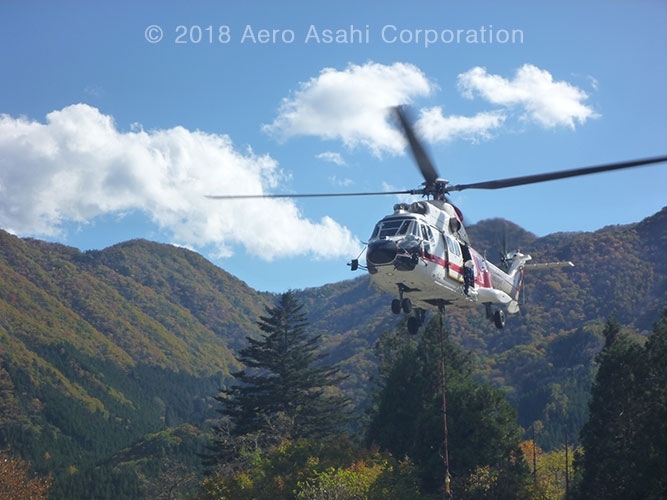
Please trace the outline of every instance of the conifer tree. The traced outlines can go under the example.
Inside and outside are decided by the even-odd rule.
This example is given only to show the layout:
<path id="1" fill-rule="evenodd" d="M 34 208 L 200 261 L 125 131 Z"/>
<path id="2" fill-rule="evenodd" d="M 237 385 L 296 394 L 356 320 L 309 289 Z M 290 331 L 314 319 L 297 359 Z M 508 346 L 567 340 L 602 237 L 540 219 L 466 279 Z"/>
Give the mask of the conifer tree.
<path id="1" fill-rule="evenodd" d="M 637 498 L 654 499 L 665 498 L 667 494 L 667 389 L 667 310 L 665 310 L 644 347 L 622 332 L 619 323 L 614 319 L 608 321 L 604 331 L 606 343 L 596 359 L 600 364 L 591 393 L 590 417 L 579 435 L 584 451 L 576 463 L 579 479 L 575 498 Z"/>
<path id="2" fill-rule="evenodd" d="M 637 454 L 642 460 L 641 465 L 643 472 L 642 478 L 645 482 L 647 498 L 667 498 L 667 307 L 661 313 L 659 320 L 654 326 L 653 332 L 647 342 L 646 346 L 648 374 L 646 387 L 643 392 L 646 403 L 642 413 L 641 428 L 639 433 L 640 439 L 637 444 Z"/>
<path id="3" fill-rule="evenodd" d="M 326 354 L 319 350 L 321 338 L 308 333 L 308 323 L 301 304 L 292 292 L 288 291 L 280 296 L 275 307 L 267 307 L 267 314 L 259 318 L 258 325 L 264 333 L 259 339 L 247 338 L 248 345 L 239 351 L 238 360 L 246 367 L 241 371 L 233 373 L 236 383 L 223 391 L 216 399 L 222 405 L 219 411 L 229 424 L 226 430 L 228 437 L 227 444 L 245 436 L 259 436 L 254 443 L 261 447 L 267 440 L 275 442 L 284 439 L 312 438 L 321 439 L 332 438 L 345 422 L 347 400 L 332 389 L 343 380 L 336 366 L 323 364 Z M 219 437 L 223 428 L 218 428 Z"/>
<path id="4" fill-rule="evenodd" d="M 643 349 L 626 334 L 621 331 L 621 327 L 617 320 L 611 318 L 604 328 L 605 345 L 596 357 L 599 367 L 591 392 L 590 415 L 580 434 L 581 443 L 585 451 L 581 486 L 584 497 L 594 492 L 601 498 L 615 498 L 615 494 L 627 493 L 629 476 L 635 473 L 630 470 L 634 466 L 627 460 L 629 447 L 634 440 L 638 429 L 636 379 L 643 376 Z"/>

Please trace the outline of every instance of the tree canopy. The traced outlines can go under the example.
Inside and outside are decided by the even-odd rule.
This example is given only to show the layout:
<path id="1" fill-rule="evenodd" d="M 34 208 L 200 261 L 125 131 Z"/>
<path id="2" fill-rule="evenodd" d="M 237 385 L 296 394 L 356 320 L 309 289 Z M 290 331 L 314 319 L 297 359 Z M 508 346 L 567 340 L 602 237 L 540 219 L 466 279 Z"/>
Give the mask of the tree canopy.
<path id="1" fill-rule="evenodd" d="M 44 477 L 32 475 L 30 471 L 30 463 L 19 457 L 12 457 L 7 450 L 0 450 L 0 498 L 16 500 L 42 500 L 47 498 L 49 489 L 53 481 L 51 477 Z"/>
<path id="2" fill-rule="evenodd" d="M 306 315 L 302 312 L 303 306 L 290 291 L 280 295 L 275 306 L 266 308 L 267 314 L 259 318 L 258 324 L 263 333 L 259 339 L 247 338 L 248 345 L 239 351 L 238 360 L 246 368 L 232 374 L 236 382 L 224 390 L 215 399 L 222 404 L 219 411 L 223 416 L 223 422 L 217 429 L 218 440 L 216 445 L 224 460 L 229 458 L 223 451 L 232 443 L 238 443 L 238 438 L 251 435 L 259 438 L 279 442 L 284 439 L 326 439 L 334 436 L 345 422 L 347 401 L 335 387 L 342 379 L 336 366 L 323 363 L 327 353 L 319 351 L 320 336 L 309 334 Z"/>
<path id="3" fill-rule="evenodd" d="M 664 309 L 647 342 L 643 346 L 621 330 L 619 323 L 614 319 L 609 320 L 604 331 L 606 344 L 598 356 L 599 368 L 591 393 L 590 416 L 579 435 L 584 452 L 577 462 L 579 478 L 577 492 L 579 498 L 633 498 L 654 499 L 667 498 L 667 309 Z"/>
<path id="4" fill-rule="evenodd" d="M 435 492 L 443 486 L 445 476 L 442 389 L 440 366 L 439 321 L 431 321 L 419 338 L 396 342 L 396 333 L 386 335 L 379 343 L 379 354 L 384 373 L 375 411 L 367 435 L 368 442 L 391 452 L 396 457 L 409 456 L 421 472 L 422 489 L 426 492 Z M 455 496 L 459 498 L 473 498 L 481 493 L 475 489 L 480 487 L 493 492 L 495 498 L 520 498 L 527 473 L 519 447 L 521 430 L 516 421 L 516 413 L 499 390 L 473 380 L 471 360 L 447 339 L 442 346 L 445 359 L 449 462 L 453 487 L 459 486 Z M 487 475 L 487 480 L 480 480 L 480 475 Z"/>

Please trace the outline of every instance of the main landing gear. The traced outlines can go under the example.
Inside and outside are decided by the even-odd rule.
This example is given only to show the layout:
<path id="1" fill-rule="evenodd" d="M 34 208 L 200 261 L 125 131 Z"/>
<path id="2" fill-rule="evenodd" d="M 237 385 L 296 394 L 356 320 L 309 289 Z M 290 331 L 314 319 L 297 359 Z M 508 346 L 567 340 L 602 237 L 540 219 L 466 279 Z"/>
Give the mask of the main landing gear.
<path id="1" fill-rule="evenodd" d="M 505 326 L 505 312 L 501 309 L 495 309 L 489 304 L 485 304 L 486 308 L 486 315 L 489 320 L 493 322 L 497 329 L 501 329 Z"/>
<path id="2" fill-rule="evenodd" d="M 399 298 L 392 300 L 391 305 L 391 309 L 394 314 L 399 314 L 402 312 L 409 315 L 413 310 L 412 304 L 409 298 L 403 296 L 404 290 L 406 289 L 399 285 Z M 414 308 L 414 315 L 409 316 L 407 324 L 408 331 L 411 335 L 415 335 L 423 324 L 425 319 L 426 311 L 420 308 Z"/>

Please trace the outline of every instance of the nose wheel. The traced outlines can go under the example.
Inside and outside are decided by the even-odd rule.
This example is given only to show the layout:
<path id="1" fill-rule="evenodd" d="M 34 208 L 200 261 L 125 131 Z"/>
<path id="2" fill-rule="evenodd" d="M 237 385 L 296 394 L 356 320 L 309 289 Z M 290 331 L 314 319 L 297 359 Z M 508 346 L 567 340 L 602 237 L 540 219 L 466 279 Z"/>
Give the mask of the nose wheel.
<path id="1" fill-rule="evenodd" d="M 391 305 L 391 309 L 394 314 L 398 314 L 403 312 L 409 315 L 412 310 L 412 304 L 409 298 L 404 297 L 404 292 L 409 289 L 402 284 L 399 284 L 398 288 L 399 294 L 399 298 L 392 300 Z"/>
<path id="2" fill-rule="evenodd" d="M 391 303 L 391 309 L 393 313 L 397 315 L 402 312 L 406 314 L 411 314 L 413 311 L 412 301 L 408 298 L 403 296 L 406 289 L 404 285 L 399 285 L 399 298 L 393 299 Z M 414 314 L 409 317 L 407 322 L 408 332 L 412 335 L 416 334 L 419 328 L 423 325 L 426 313 L 424 309 L 418 308 L 414 308 Z"/>
<path id="3" fill-rule="evenodd" d="M 412 310 L 412 304 L 409 298 L 402 298 L 400 299 L 393 299 L 391 305 L 391 309 L 394 314 L 398 314 L 402 312 L 409 314 Z"/>

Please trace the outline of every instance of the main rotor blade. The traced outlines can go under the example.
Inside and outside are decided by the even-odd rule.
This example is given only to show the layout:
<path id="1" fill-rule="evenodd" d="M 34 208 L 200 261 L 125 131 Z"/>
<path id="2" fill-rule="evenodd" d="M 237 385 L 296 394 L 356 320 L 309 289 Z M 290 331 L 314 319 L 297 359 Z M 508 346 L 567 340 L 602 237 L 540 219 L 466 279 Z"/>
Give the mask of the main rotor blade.
<path id="1" fill-rule="evenodd" d="M 408 141 L 414 158 L 426 182 L 426 185 L 432 185 L 439 177 L 435 168 L 429 157 L 415 133 L 413 127 L 411 120 L 407 117 L 403 106 L 398 106 L 394 108 L 404 133 Z"/>
<path id="2" fill-rule="evenodd" d="M 467 184 L 463 184 L 447 186 L 447 191 L 460 191 L 466 189 L 498 189 L 548 181 L 603 172 L 630 168 L 667 161 L 667 156 L 660 156 L 651 158 L 641 159 L 603 165 L 539 174 L 489 181 Z"/>
<path id="3" fill-rule="evenodd" d="M 270 194 L 248 195 L 206 195 L 206 198 L 223 200 L 244 199 L 260 199 L 283 198 L 307 198 L 330 197 L 342 197 L 363 196 L 386 195 L 409 194 L 423 194 L 421 189 L 416 190 L 387 191 L 379 192 L 364 192 L 342 193 L 287 194 Z"/>

